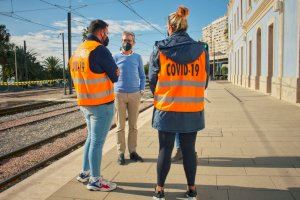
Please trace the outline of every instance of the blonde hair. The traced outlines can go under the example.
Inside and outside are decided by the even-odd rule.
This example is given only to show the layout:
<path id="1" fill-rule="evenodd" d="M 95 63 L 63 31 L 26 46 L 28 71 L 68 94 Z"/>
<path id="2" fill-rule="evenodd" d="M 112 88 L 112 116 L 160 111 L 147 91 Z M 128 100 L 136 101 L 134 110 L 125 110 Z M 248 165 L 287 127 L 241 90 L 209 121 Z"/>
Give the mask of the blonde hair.
<path id="1" fill-rule="evenodd" d="M 187 18 L 189 14 L 189 9 L 183 6 L 179 6 L 176 12 L 172 13 L 168 16 L 168 23 L 172 28 L 173 32 L 176 32 L 181 30 L 186 31 L 188 27 Z"/>

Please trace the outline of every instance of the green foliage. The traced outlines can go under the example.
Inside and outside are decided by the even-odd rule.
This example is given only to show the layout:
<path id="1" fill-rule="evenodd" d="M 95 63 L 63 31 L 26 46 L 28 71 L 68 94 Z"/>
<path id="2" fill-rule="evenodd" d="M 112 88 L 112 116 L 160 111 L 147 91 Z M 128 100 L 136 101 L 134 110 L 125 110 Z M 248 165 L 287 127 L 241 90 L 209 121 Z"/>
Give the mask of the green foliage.
<path id="1" fill-rule="evenodd" d="M 61 60 L 59 58 L 52 56 L 48 57 L 43 61 L 43 64 L 47 73 L 47 79 L 55 79 L 62 78 L 63 70 L 63 66 Z"/>
<path id="2" fill-rule="evenodd" d="M 228 67 L 226 66 L 222 66 L 221 71 L 222 76 L 223 75 L 227 75 L 228 73 Z"/>
<path id="3" fill-rule="evenodd" d="M 83 42 L 86 38 L 88 34 L 88 27 L 87 27 L 83 29 L 82 36 L 82 40 Z"/>
<path id="4" fill-rule="evenodd" d="M 48 78 L 48 71 L 44 69 L 42 65 L 37 61 L 37 54 L 31 50 L 24 51 L 23 47 L 10 43 L 10 35 L 5 25 L 0 25 L 0 65 L 2 66 L 2 70 L 0 80 L 5 82 L 15 77 L 15 56 L 16 54 L 17 65 L 18 77 L 18 81 L 26 81 L 27 76 L 26 75 L 26 68 L 25 64 L 26 62 L 28 72 L 28 76 L 29 80 L 43 80 Z"/>
<path id="5" fill-rule="evenodd" d="M 207 43 L 204 43 L 204 46 L 207 52 L 209 52 L 209 47 Z"/>
<path id="6" fill-rule="evenodd" d="M 149 72 L 149 62 L 148 62 L 144 65 L 144 69 L 146 76 L 147 76 Z"/>
<path id="7" fill-rule="evenodd" d="M 8 69 L 7 68 L 8 63 L 7 58 L 8 60 L 7 56 L 9 48 L 9 43 L 10 35 L 7 30 L 5 25 L 0 25 L 0 65 L 2 66 L 2 70 L 1 75 L 2 75 L 1 79 L 5 81 L 7 80 L 7 74 L 10 73 Z"/>

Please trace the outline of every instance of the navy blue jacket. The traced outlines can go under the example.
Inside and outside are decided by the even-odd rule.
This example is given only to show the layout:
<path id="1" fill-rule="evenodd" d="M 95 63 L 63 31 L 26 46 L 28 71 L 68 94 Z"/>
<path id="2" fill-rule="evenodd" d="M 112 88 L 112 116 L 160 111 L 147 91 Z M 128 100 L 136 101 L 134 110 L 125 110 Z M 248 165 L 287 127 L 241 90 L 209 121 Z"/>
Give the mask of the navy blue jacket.
<path id="1" fill-rule="evenodd" d="M 118 77 L 116 73 L 116 72 L 118 68 L 110 52 L 104 45 L 100 45 L 92 51 L 91 52 L 89 56 L 90 70 L 93 72 L 98 74 L 106 72 L 108 76 L 113 83 L 118 81 Z M 87 40 L 91 40 L 95 41 L 100 42 L 98 38 L 95 36 L 91 34 L 89 34 L 86 39 Z"/>
<path id="2" fill-rule="evenodd" d="M 206 58 L 207 62 L 205 67 L 208 75 L 209 71 L 209 58 L 208 53 L 205 49 L 204 45 L 200 43 L 195 41 L 184 31 L 180 31 L 175 33 L 163 40 L 155 42 L 155 46 L 150 58 L 149 69 L 149 76 L 150 86 L 152 93 L 154 93 L 158 78 L 158 74 L 160 70 L 159 51 L 177 63 L 182 64 L 186 64 L 195 61 L 205 50 L 206 54 Z M 180 133 L 186 133 L 195 132 L 201 130 L 205 128 L 204 111 L 196 112 L 176 112 L 162 111 L 154 108 L 153 116 L 152 121 L 152 126 L 156 129 L 160 131 Z M 207 78 L 206 86 L 207 88 L 208 80 Z"/>

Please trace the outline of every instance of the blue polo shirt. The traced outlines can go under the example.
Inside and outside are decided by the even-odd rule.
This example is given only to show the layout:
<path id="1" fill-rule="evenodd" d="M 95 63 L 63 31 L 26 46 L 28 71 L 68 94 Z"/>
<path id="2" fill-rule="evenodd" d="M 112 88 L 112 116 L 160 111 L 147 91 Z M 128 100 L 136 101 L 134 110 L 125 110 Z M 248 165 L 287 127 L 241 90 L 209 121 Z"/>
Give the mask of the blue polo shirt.
<path id="1" fill-rule="evenodd" d="M 113 57 L 117 65 L 120 70 L 120 75 L 118 81 L 119 82 L 116 82 L 114 86 L 115 92 L 124 93 L 132 93 L 140 91 L 145 89 L 146 76 L 145 75 L 144 68 L 141 56 L 137 53 L 133 53 L 129 55 L 121 54 L 123 53 L 119 53 L 113 56 Z"/>

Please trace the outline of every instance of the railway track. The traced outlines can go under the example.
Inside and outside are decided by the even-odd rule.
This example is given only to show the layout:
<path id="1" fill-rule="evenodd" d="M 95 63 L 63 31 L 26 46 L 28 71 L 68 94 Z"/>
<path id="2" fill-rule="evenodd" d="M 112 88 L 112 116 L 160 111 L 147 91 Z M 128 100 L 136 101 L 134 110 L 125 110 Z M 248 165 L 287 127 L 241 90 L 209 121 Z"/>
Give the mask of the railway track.
<path id="1" fill-rule="evenodd" d="M 0 112 L 0 117 L 13 114 L 19 113 L 32 110 L 34 109 L 38 109 L 55 105 L 60 104 L 67 103 L 64 101 L 42 101 L 44 102 L 40 102 L 28 104 L 17 106 L 16 106 L 9 108 L 1 109 Z"/>
<path id="2" fill-rule="evenodd" d="M 47 145 L 52 145 L 49 143 L 54 143 L 61 138 L 68 137 L 74 133 L 79 135 L 81 134 L 82 139 L 79 141 L 77 141 L 73 144 L 68 146 L 62 150 L 46 158 L 44 158 L 38 162 L 34 163 L 31 165 L 7 177 L 0 181 L 0 192 L 10 187 L 14 184 L 20 181 L 29 176 L 39 169 L 53 161 L 58 159 L 83 145 L 85 141 L 85 137 L 83 137 L 81 133 L 82 133 L 86 126 L 84 122 L 82 124 L 45 139 L 39 141 L 34 143 L 18 149 L 14 151 L 1 156 L 0 159 L 0 165 L 7 163 L 11 161 L 14 162 L 13 160 L 22 158 L 22 156 L 26 156 L 26 153 L 31 153 L 40 149 Z M 151 107 L 152 107 L 152 103 L 144 103 L 140 109 L 140 113 Z M 113 124 L 111 129 L 117 126 Z M 2 172 L 2 177 L 4 172 L 0 171 L 0 175 Z M 77 138 L 79 136 L 74 136 Z"/>
<path id="3" fill-rule="evenodd" d="M 46 120 L 50 118 L 55 117 L 69 113 L 79 111 L 79 109 L 76 105 L 72 105 L 64 108 L 61 108 L 45 112 L 19 118 L 11 120 L 7 120 L 2 122 L 0 122 L 0 133 L 4 131 L 9 129 L 14 128 L 21 126 L 28 125 Z"/>

